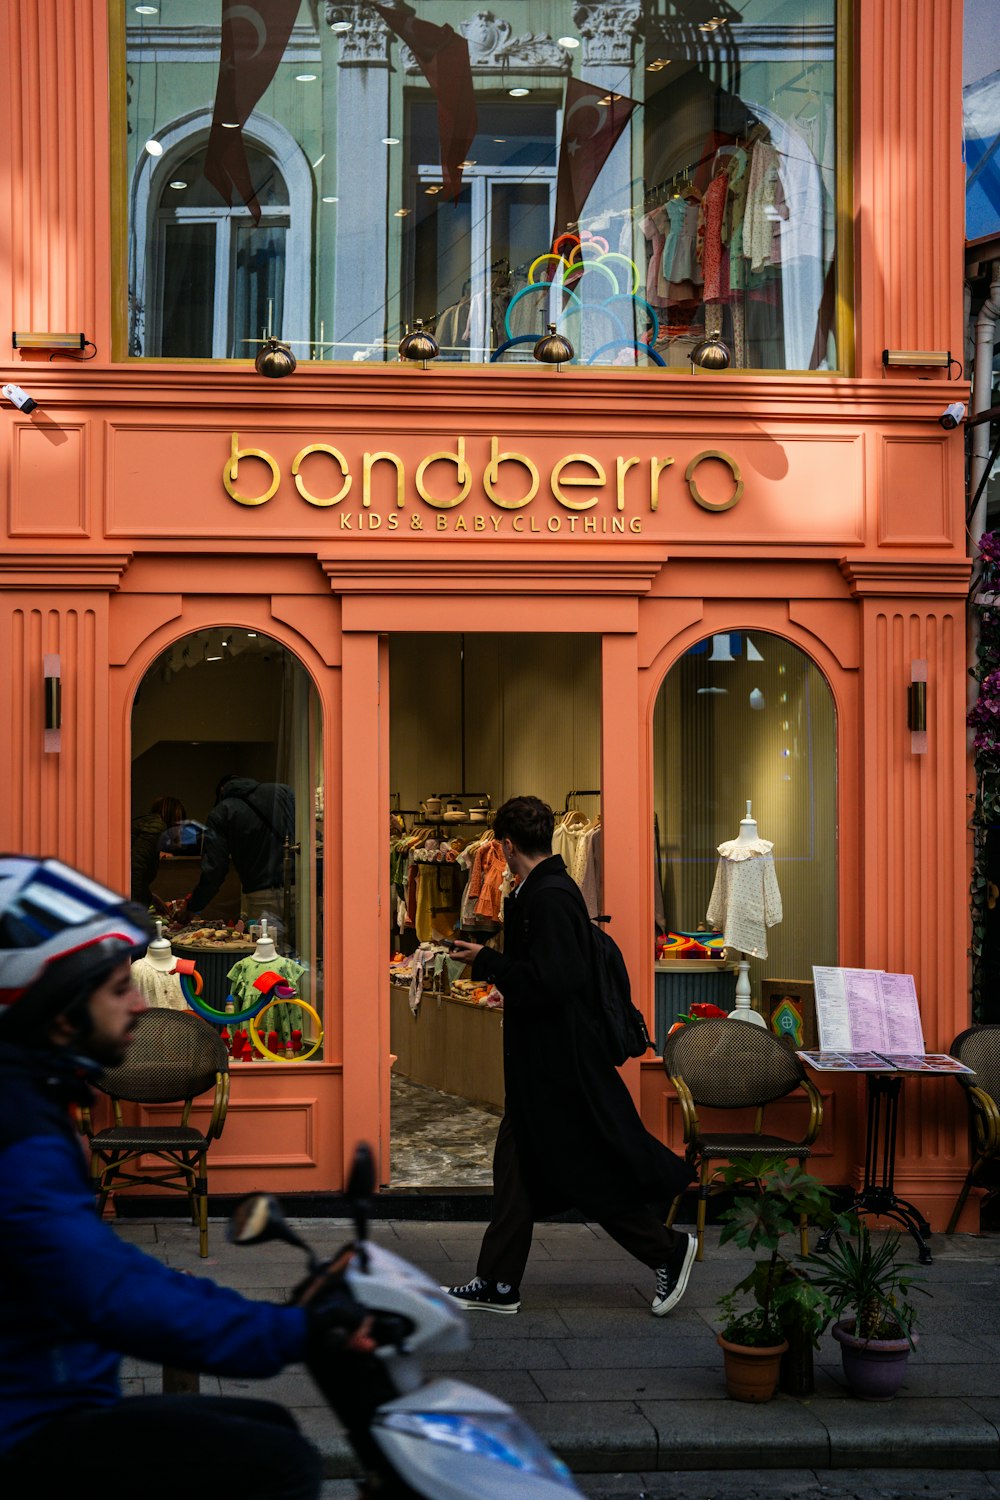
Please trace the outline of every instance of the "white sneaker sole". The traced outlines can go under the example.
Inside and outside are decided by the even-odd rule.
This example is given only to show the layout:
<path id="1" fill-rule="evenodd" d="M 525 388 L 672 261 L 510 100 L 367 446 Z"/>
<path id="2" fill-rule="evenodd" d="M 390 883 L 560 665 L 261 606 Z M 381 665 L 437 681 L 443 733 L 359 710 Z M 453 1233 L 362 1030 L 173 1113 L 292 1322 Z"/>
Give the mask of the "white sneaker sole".
<path id="1" fill-rule="evenodd" d="M 441 1289 L 450 1295 L 454 1301 L 467 1310 L 477 1310 L 490 1312 L 502 1315 L 509 1315 L 518 1314 L 520 1307 L 520 1301 L 507 1305 L 500 1305 L 465 1299 L 452 1293 L 450 1288 L 442 1285 Z"/>
<path id="2" fill-rule="evenodd" d="M 651 1310 L 654 1316 L 662 1317 L 671 1311 L 680 1301 L 686 1290 L 697 1249 L 697 1241 L 695 1237 L 688 1235 L 688 1244 L 676 1286 L 670 1294 L 661 1301 L 654 1298 Z"/>

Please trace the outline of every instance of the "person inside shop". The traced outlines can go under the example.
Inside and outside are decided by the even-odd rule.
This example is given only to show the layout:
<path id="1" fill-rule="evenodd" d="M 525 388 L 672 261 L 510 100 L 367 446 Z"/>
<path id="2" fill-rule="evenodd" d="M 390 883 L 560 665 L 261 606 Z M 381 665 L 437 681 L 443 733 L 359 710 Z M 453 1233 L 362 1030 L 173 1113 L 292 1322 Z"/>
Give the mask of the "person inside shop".
<path id="1" fill-rule="evenodd" d="M 168 847 L 171 829 L 184 825 L 187 819 L 185 809 L 180 799 L 166 795 L 155 798 L 148 811 L 133 818 L 131 826 L 131 898 L 148 909 L 152 907 L 161 915 L 166 914 L 166 905 L 152 889 L 159 870 L 161 853 Z"/>
<path id="2" fill-rule="evenodd" d="M 131 983 L 130 958 L 145 949 L 151 933 L 142 909 L 58 861 L 8 855 L 0 859 L 0 1487 L 6 1495 L 70 1496 L 91 1500 L 117 1492 L 164 1500 L 193 1492 L 232 1495 L 244 1500 L 313 1500 L 322 1488 L 322 1458 L 285 1409 L 268 1401 L 204 1395 L 120 1396 L 119 1367 L 123 1355 L 217 1375 L 264 1378 L 303 1358 L 314 1341 L 335 1340 L 359 1352 L 374 1348 L 371 1320 L 345 1292 L 319 1284 L 307 1308 L 250 1300 L 209 1280 L 172 1270 L 121 1239 L 99 1218 L 72 1110 L 90 1102 L 89 1078 L 124 1059 L 145 1002 Z"/>
<path id="3" fill-rule="evenodd" d="M 177 908 L 173 919 L 180 925 L 201 914 L 219 892 L 232 862 L 241 881 L 243 915 L 253 922 L 266 915 L 273 926 L 281 917 L 284 907 L 284 875 L 285 843 L 294 841 L 295 807 L 293 790 L 283 783 L 264 783 L 229 772 L 218 783 L 215 803 L 206 821 L 199 880 L 194 889 Z"/>
<path id="4" fill-rule="evenodd" d="M 626 1086 L 606 1050 L 600 1030 L 589 916 L 583 898 L 560 856 L 552 856 L 553 810 L 535 796 L 508 799 L 497 812 L 493 830 L 517 884 L 504 906 L 504 952 L 466 941 L 455 943 L 454 954 L 472 965 L 473 978 L 494 983 L 504 997 L 505 1112 L 498 1130 L 493 1163 L 493 1218 L 484 1235 L 475 1278 L 446 1290 L 467 1308 L 516 1314 L 536 1218 L 571 1209 L 579 1210 L 655 1273 L 652 1313 L 662 1317 L 678 1304 L 686 1289 L 697 1246 L 694 1236 L 665 1227 L 668 1205 L 693 1177 L 690 1168 L 645 1129 Z"/>

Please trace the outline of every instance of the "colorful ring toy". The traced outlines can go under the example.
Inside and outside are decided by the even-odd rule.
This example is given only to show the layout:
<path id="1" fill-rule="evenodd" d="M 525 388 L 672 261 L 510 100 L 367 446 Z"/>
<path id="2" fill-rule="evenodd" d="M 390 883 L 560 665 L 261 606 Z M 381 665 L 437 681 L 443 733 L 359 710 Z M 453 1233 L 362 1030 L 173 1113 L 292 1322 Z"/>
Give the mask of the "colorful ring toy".
<path id="1" fill-rule="evenodd" d="M 621 263 L 628 268 L 632 276 L 631 293 L 637 293 L 640 284 L 638 267 L 632 259 L 619 252 L 609 252 L 601 257 L 603 263 L 614 261 Z"/>
<path id="2" fill-rule="evenodd" d="M 572 232 L 565 232 L 554 240 L 553 245 L 553 252 L 559 255 L 559 248 L 564 242 L 568 242 L 571 246 L 580 244 L 580 237 Z"/>
<path id="3" fill-rule="evenodd" d="M 262 996 L 260 1001 L 238 1012 L 229 1012 L 221 1011 L 209 1006 L 197 998 L 203 987 L 201 977 L 195 970 L 193 975 L 181 971 L 179 976 L 182 993 L 189 1008 L 210 1024 L 222 1027 L 238 1024 L 243 1021 L 252 1021 L 267 1005 L 277 1003 L 267 996 Z M 196 988 L 192 983 L 192 978 L 198 982 Z"/>
<path id="4" fill-rule="evenodd" d="M 620 287 L 617 279 L 609 267 L 603 264 L 602 259 L 594 258 L 568 264 L 563 275 L 563 285 L 567 285 L 567 277 L 571 274 L 575 274 L 580 279 L 589 272 L 600 272 L 607 277 L 613 288 L 613 295 L 620 294 Z"/>
<path id="5" fill-rule="evenodd" d="M 510 314 L 516 303 L 527 295 L 542 292 L 548 294 L 555 283 L 543 282 L 529 284 L 519 289 L 510 302 L 505 313 L 504 326 L 509 339 L 515 337 L 510 326 Z M 569 298 L 579 303 L 579 299 L 574 291 L 570 288 L 563 286 L 559 288 L 564 298 Z M 544 336 L 544 330 L 538 333 L 535 337 L 540 338 Z"/>
<path id="6" fill-rule="evenodd" d="M 551 261 L 555 261 L 559 265 L 565 266 L 567 263 L 564 257 L 550 252 L 538 256 L 529 266 L 528 275 L 528 279 L 529 283 L 535 283 L 535 269 L 544 262 Z M 555 270 L 549 280 L 550 282 L 555 279 Z"/>
<path id="7" fill-rule="evenodd" d="M 634 314 L 635 308 L 644 309 L 652 327 L 652 340 L 654 344 L 659 334 L 660 326 L 658 315 L 656 311 L 646 299 L 635 293 L 620 292 L 614 297 L 609 298 L 604 305 L 610 308 L 618 304 L 627 304 L 630 312 Z M 624 308 L 621 308 L 622 313 L 624 316 Z"/>
<path id="8" fill-rule="evenodd" d="M 293 1002 L 313 1018 L 318 1030 L 318 1036 L 312 1047 L 306 1052 L 295 1054 L 293 1059 L 272 1052 L 262 1041 L 258 1032 L 256 1022 L 259 1017 L 256 1013 L 249 1021 L 249 1029 L 251 1040 L 264 1056 L 271 1060 L 280 1062 L 295 1061 L 304 1061 L 313 1056 L 322 1044 L 324 1034 L 321 1020 L 315 1009 L 297 997 Z M 262 1015 L 267 1009 L 276 1004 L 289 1003 L 281 999 L 273 999 L 266 1002 L 259 1014 Z"/>

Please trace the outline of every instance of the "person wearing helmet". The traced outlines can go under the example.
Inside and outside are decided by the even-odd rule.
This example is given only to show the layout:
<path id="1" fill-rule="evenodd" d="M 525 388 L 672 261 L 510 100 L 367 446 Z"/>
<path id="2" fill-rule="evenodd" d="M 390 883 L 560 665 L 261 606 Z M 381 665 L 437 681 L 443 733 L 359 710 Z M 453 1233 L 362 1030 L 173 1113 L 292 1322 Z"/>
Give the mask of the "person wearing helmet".
<path id="1" fill-rule="evenodd" d="M 120 1398 L 119 1367 L 123 1354 L 223 1376 L 266 1377 L 303 1358 L 312 1339 L 340 1337 L 359 1350 L 374 1347 L 362 1313 L 345 1293 L 324 1294 L 322 1312 L 249 1300 L 208 1280 L 172 1271 L 120 1238 L 99 1218 L 71 1110 L 90 1101 L 89 1079 L 123 1059 L 145 1002 L 131 983 L 130 959 L 144 951 L 151 935 L 143 910 L 57 860 L 0 855 L 0 1490 L 9 1495 L 71 1493 L 80 1500 L 114 1490 L 173 1500 L 198 1473 L 198 1492 L 309 1500 L 321 1491 L 321 1458 L 284 1409 L 269 1402 L 221 1397 L 168 1395 Z"/>

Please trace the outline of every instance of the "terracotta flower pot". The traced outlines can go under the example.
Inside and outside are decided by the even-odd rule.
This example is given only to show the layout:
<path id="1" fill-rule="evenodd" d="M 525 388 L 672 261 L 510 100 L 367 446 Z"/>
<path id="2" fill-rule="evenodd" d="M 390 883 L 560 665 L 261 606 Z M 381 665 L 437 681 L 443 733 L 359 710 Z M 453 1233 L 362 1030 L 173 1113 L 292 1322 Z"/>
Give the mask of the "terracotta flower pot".
<path id="1" fill-rule="evenodd" d="M 731 1343 L 719 1334 L 716 1339 L 723 1351 L 727 1393 L 733 1399 L 750 1402 L 765 1402 L 773 1397 L 777 1386 L 781 1357 L 788 1348 L 787 1339 L 778 1345 L 769 1347 L 755 1347 Z"/>
<path id="2" fill-rule="evenodd" d="M 834 1325 L 832 1332 L 835 1339 L 840 1343 L 844 1373 L 853 1394 L 868 1400 L 889 1400 L 896 1394 L 904 1379 L 911 1346 L 907 1338 L 861 1340 L 854 1333 L 856 1319 L 846 1319 Z M 914 1334 L 914 1344 L 918 1337 Z"/>

